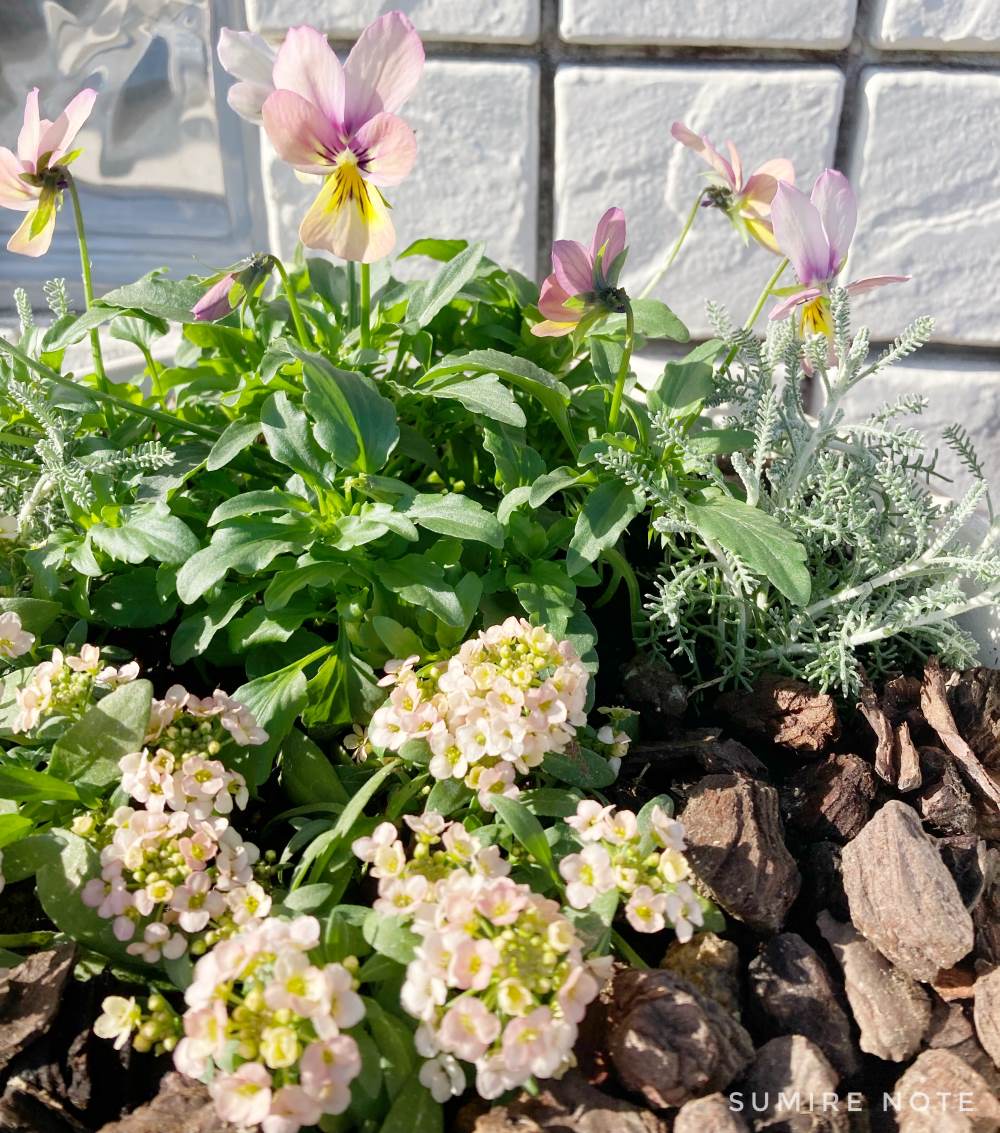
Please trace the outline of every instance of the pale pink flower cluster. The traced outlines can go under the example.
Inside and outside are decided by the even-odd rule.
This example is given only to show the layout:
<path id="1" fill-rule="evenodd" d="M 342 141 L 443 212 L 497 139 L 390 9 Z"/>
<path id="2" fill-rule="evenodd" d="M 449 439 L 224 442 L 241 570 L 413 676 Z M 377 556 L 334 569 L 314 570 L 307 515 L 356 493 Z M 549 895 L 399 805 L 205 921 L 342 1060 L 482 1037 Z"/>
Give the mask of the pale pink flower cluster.
<path id="1" fill-rule="evenodd" d="M 296 1133 L 301 1127 L 316 1125 L 323 1116 L 344 1113 L 350 1102 L 350 1084 L 361 1070 L 361 1055 L 355 1039 L 343 1031 L 359 1023 L 366 1012 L 351 971 L 343 964 L 313 964 L 308 953 L 320 944 L 320 923 L 312 916 L 290 920 L 270 919 L 217 945 L 195 965 L 193 981 L 185 993 L 184 1035 L 173 1053 L 176 1068 L 196 1079 L 212 1074 L 209 1088 L 219 1117 L 241 1128 L 261 1126 L 263 1133 Z"/>
<path id="2" fill-rule="evenodd" d="M 644 839 L 634 812 L 583 799 L 578 805 L 577 813 L 566 820 L 583 844 L 582 851 L 564 857 L 559 864 L 559 871 L 566 884 L 566 899 L 573 908 L 586 909 L 603 893 L 616 890 L 626 898 L 625 916 L 636 931 L 650 933 L 662 931 L 669 923 L 681 942 L 691 939 L 695 927 L 703 924 L 703 914 L 695 893 L 687 881 L 690 870 L 683 853 L 685 847 L 683 826 L 657 805 L 652 812 L 650 830 Z"/>
<path id="3" fill-rule="evenodd" d="M 351 847 L 379 881 L 375 910 L 383 915 L 406 918 L 421 939 L 401 990 L 403 1007 L 421 1022 L 416 1035 L 417 1050 L 426 1060 L 419 1077 L 439 1102 L 464 1091 L 467 1079 L 459 1061 L 474 1064 L 477 1092 L 491 1099 L 533 1077 L 553 1077 L 571 1065 L 578 1024 L 599 989 L 598 974 L 608 960 L 585 961 L 573 928 L 556 903 L 509 879 L 510 866 L 496 845 L 483 846 L 458 822 L 447 822 L 439 813 L 429 812 L 405 817 L 415 843 L 409 858 L 393 824 L 385 821 Z"/>
<path id="4" fill-rule="evenodd" d="M 89 707 L 95 688 L 111 689 L 136 679 L 139 669 L 137 662 L 131 662 L 119 668 L 102 664 L 99 647 L 85 643 L 77 655 L 64 655 L 61 649 L 54 649 L 51 659 L 36 666 L 28 683 L 15 694 L 19 712 L 14 725 L 17 732 L 24 734 L 33 730 L 43 718 L 52 715 L 78 717 Z"/>
<path id="5" fill-rule="evenodd" d="M 10 660 L 15 659 L 30 651 L 35 641 L 34 635 L 24 630 L 21 619 L 17 613 L 9 611 L 0 614 L 0 658 Z"/>
<path id="6" fill-rule="evenodd" d="M 247 709 L 221 694 L 201 701 L 175 686 L 163 701 L 153 701 L 149 737 L 157 746 L 121 758 L 122 787 L 141 808 L 119 806 L 101 827 L 92 824 L 80 831 L 101 846 L 101 875 L 84 886 L 82 901 L 112 921 L 116 938 L 128 944 L 127 951 L 151 963 L 181 956 L 193 942 L 197 952 L 244 928 L 260 923 L 270 912 L 271 898 L 253 872 L 260 855 L 254 843 L 245 842 L 228 820 L 234 807 L 245 808 L 249 795 L 244 777 L 213 757 L 220 751 L 228 716 L 242 737 L 266 738 Z"/>
<path id="7" fill-rule="evenodd" d="M 397 752 L 409 740 L 425 740 L 430 749 L 429 771 L 435 779 L 458 778 L 478 793 L 481 804 L 491 810 L 491 796 L 498 793 L 514 798 L 519 792 L 515 780 L 540 764 L 547 753 L 564 751 L 574 738 L 576 728 L 586 723 L 585 704 L 589 677 L 571 643 L 557 640 L 544 628 L 531 626 L 526 620 L 512 617 L 465 642 L 451 659 L 416 670 L 417 656 L 388 664 L 382 684 L 393 686 L 387 701 L 374 714 L 369 729 L 369 741 L 376 747 Z"/>

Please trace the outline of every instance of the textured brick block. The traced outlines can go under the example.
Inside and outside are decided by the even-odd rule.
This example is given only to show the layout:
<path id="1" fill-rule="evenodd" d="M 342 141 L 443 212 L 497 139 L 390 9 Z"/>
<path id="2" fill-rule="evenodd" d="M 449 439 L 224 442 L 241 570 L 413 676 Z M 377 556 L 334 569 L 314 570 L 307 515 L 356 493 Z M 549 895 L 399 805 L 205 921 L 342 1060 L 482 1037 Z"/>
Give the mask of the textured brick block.
<path id="1" fill-rule="evenodd" d="M 877 338 L 890 339 L 918 313 L 935 316 L 937 340 L 992 345 L 1000 343 L 1000 307 L 981 291 L 1000 271 L 1000 242 L 996 238 L 1000 209 L 996 188 L 1000 178 L 1000 148 L 988 141 L 996 132 L 996 109 L 1000 101 L 1000 73 L 949 72 L 925 69 L 918 71 L 874 70 L 865 77 L 851 173 L 861 201 L 859 229 L 846 274 L 851 277 L 893 273 L 911 273 L 912 281 L 865 296 L 863 316 Z"/>
<path id="2" fill-rule="evenodd" d="M 623 279 L 634 295 L 641 289 L 677 235 L 707 170 L 695 155 L 674 142 L 668 130 L 676 117 L 720 142 L 733 137 L 751 169 L 768 158 L 784 156 L 794 159 L 801 182 L 808 184 L 833 157 L 843 82 L 840 71 L 826 67 L 683 66 L 645 67 L 584 66 L 561 68 L 556 79 L 556 236 L 590 240 L 598 216 L 612 204 L 624 208 L 629 225 L 630 256 Z M 744 320 L 777 262 L 757 244 L 745 249 L 725 217 L 715 210 L 701 211 L 684 250 L 654 294 L 670 303 L 696 335 L 710 333 L 703 306 L 707 297 L 726 304 L 736 320 Z"/>
<path id="3" fill-rule="evenodd" d="M 532 42 L 539 37 L 539 0 L 247 0 L 248 27 L 271 31 L 303 23 L 313 25 L 336 37 L 352 37 L 377 16 L 394 9 L 405 11 L 423 36 L 438 40 Z"/>
<path id="4" fill-rule="evenodd" d="M 398 236 L 398 252 L 419 236 L 454 237 L 486 241 L 488 254 L 497 261 L 531 275 L 535 274 L 538 148 L 538 68 L 532 63 L 512 62 L 429 61 L 419 88 L 402 112 L 417 134 L 419 150 L 415 170 L 405 182 L 387 191 Z M 317 189 L 299 182 L 290 168 L 277 159 L 264 137 L 264 181 L 268 203 L 272 242 L 287 255 L 295 247 L 299 222 Z"/>
<path id="5" fill-rule="evenodd" d="M 881 0 L 874 24 L 874 42 L 885 47 L 958 50 L 996 50 L 1000 45 L 1000 4 L 995 0 L 935 0 L 934 4 L 923 0 Z"/>
<path id="6" fill-rule="evenodd" d="M 937 481 L 934 489 L 944 495 L 959 496 L 971 485 L 971 477 L 958 458 L 940 442 L 943 429 L 957 421 L 967 429 L 976 447 L 996 502 L 1000 504 L 1000 449 L 995 440 L 1000 433 L 1000 376 L 995 365 L 975 360 L 958 359 L 936 351 L 923 351 L 893 366 L 878 380 L 861 382 L 848 398 L 848 418 L 857 420 L 904 395 L 923 395 L 929 403 L 924 413 L 899 420 L 926 433 L 932 449 L 939 448 L 937 468 L 953 482 Z"/>
<path id="7" fill-rule="evenodd" d="M 645 43 L 662 44 L 778 46 L 835 48 L 845 46 L 851 39 L 857 0 L 828 0 L 819 12 L 813 0 L 623 0 L 562 0 L 560 28 L 564 40 L 587 43 Z"/>

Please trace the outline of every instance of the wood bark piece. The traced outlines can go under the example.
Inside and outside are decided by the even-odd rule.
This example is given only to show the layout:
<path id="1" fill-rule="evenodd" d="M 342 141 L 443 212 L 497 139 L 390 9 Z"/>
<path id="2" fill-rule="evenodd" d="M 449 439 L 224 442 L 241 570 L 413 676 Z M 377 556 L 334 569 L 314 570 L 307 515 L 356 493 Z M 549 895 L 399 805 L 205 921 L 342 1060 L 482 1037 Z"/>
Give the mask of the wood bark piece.
<path id="1" fill-rule="evenodd" d="M 845 991 L 854 1019 L 860 1029 L 860 1049 L 885 1061 L 905 1062 L 918 1051 L 930 1025 L 932 1010 L 930 998 L 917 982 L 895 967 L 851 926 L 834 920 L 826 911 L 818 917 L 818 926 L 843 971 Z"/>
<path id="2" fill-rule="evenodd" d="M 741 973 L 739 951 L 735 944 L 710 932 L 699 932 L 690 941 L 682 942 L 674 939 L 668 947 L 660 966 L 694 985 L 703 994 L 713 999 L 732 1015 L 739 1018 Z"/>
<path id="3" fill-rule="evenodd" d="M 875 815 L 857 837 L 844 848 L 842 858 L 844 881 L 852 920 L 856 928 L 890 961 L 915 979 L 926 982 L 932 980 L 939 970 L 953 966 L 973 949 L 974 939 L 972 919 L 932 839 L 925 833 L 915 812 L 903 802 L 889 801 Z"/>
<path id="4" fill-rule="evenodd" d="M 775 744 L 803 754 L 814 754 L 826 751 L 839 736 L 841 728 L 834 700 L 830 695 L 817 692 L 806 682 L 783 676 L 766 675 L 757 679 L 749 691 L 736 691 L 723 694 L 716 699 L 716 708 L 729 718 L 740 731 L 766 739 Z"/>
<path id="5" fill-rule="evenodd" d="M 870 764 L 856 755 L 835 753 L 816 764 L 806 764 L 790 777 L 782 793 L 787 823 L 808 838 L 819 840 L 848 841 L 858 834 L 869 818 L 876 791 L 875 777 Z"/>
<path id="6" fill-rule="evenodd" d="M 976 955 L 978 959 L 991 966 L 1000 965 L 1000 849 L 988 848 L 984 868 L 984 894 L 973 911 L 976 943 Z"/>
<path id="7" fill-rule="evenodd" d="M 862 686 L 860 694 L 859 710 L 874 732 L 876 739 L 875 772 L 885 781 L 895 785 L 899 775 L 899 765 L 896 734 L 893 724 L 888 714 L 880 703 L 873 687 L 866 681 Z"/>
<path id="8" fill-rule="evenodd" d="M 626 1089 L 643 1097 L 649 1105 L 659 1109 L 678 1106 L 694 1097 L 725 1089 L 749 1064 L 753 1056 L 753 1045 L 748 1033 L 730 1014 L 692 985 L 669 972 L 628 969 L 615 975 L 608 1045 L 608 1049 L 615 1072 Z"/>
<path id="9" fill-rule="evenodd" d="M 1000 669 L 975 668 L 959 673 L 954 673 L 947 683 L 948 702 L 959 731 L 987 769 L 1000 769 Z"/>
<path id="10" fill-rule="evenodd" d="M 838 1074 L 820 1050 L 803 1035 L 774 1038 L 759 1048 L 754 1062 L 746 1077 L 743 1098 L 747 1111 L 753 1110 L 753 1126 L 755 1130 L 779 1130 L 783 1133 L 846 1133 L 849 1127 L 849 1118 L 837 1099 Z"/>
<path id="11" fill-rule="evenodd" d="M 900 792 L 905 793 L 919 788 L 922 784 L 922 773 L 919 753 L 913 741 L 908 722 L 904 720 L 895 727 L 895 740 L 899 758 L 899 765 L 897 783 L 897 788 Z"/>
<path id="12" fill-rule="evenodd" d="M 785 845 L 776 789 L 770 785 L 734 775 L 706 776 L 693 787 L 682 815 L 688 847 L 687 856 L 697 877 L 712 893 L 720 905 L 730 914 L 758 931 L 774 932 L 780 928 L 799 891 L 800 876 L 795 862 Z"/>
<path id="13" fill-rule="evenodd" d="M 948 703 L 944 673 L 936 659 L 932 658 L 925 667 L 924 681 L 921 692 L 921 707 L 928 724 L 932 727 L 967 777 L 996 807 L 1000 809 L 1000 786 L 985 769 L 970 746 L 960 735 Z"/>
<path id="14" fill-rule="evenodd" d="M 623 686 L 628 703 L 641 712 L 647 724 L 651 722 L 650 718 L 660 724 L 681 718 L 686 710 L 688 697 L 687 691 L 671 668 L 662 661 L 639 653 L 628 665 L 625 672 Z"/>
<path id="15" fill-rule="evenodd" d="M 896 1119 L 900 1133 L 996 1133 L 1000 1128 L 1000 1103 L 987 1082 L 961 1058 L 946 1050 L 929 1050 L 922 1053 L 896 1083 L 892 1093 L 898 1104 Z"/>
<path id="16" fill-rule="evenodd" d="M 580 1073 L 572 1072 L 561 1079 L 542 1082 L 543 1089 L 536 1097 L 523 1093 L 514 1101 L 502 1106 L 496 1106 L 478 1117 L 473 1127 L 473 1133 L 566 1133 L 571 1130 L 575 1133 L 666 1133 L 666 1126 L 654 1113 L 608 1095 L 590 1085 Z"/>
<path id="17" fill-rule="evenodd" d="M 960 1003 L 947 1003 L 938 999 L 933 1006 L 931 1024 L 924 1043 L 928 1049 L 945 1050 L 957 1056 L 984 1078 L 993 1091 L 1000 1097 L 1000 1072 L 979 1042 L 971 1019 Z"/>
<path id="18" fill-rule="evenodd" d="M 59 1010 L 64 988 L 72 970 L 75 952 L 74 945 L 62 945 L 52 950 L 35 953 L 0 979 L 0 1069 L 4 1068 L 27 1045 L 37 1039 L 47 1031 Z"/>
<path id="19" fill-rule="evenodd" d="M 170 1072 L 162 1080 L 159 1092 L 153 1100 L 135 1110 L 122 1119 L 103 1126 L 99 1133 L 237 1133 L 237 1127 L 219 1118 L 205 1085 L 175 1072 Z"/>
<path id="20" fill-rule="evenodd" d="M 976 827 L 977 815 L 971 796 L 949 755 L 936 748 L 924 748 L 924 761 L 934 770 L 934 779 L 928 774 L 929 781 L 918 797 L 917 803 L 924 820 L 936 831 L 943 834 L 960 834 L 970 832 Z"/>
<path id="21" fill-rule="evenodd" d="M 766 1019 L 772 1032 L 804 1035 L 820 1049 L 842 1076 L 851 1077 L 859 1070 L 860 1060 L 852 1039 L 850 1021 L 838 1000 L 834 985 L 819 955 L 797 934 L 787 933 L 774 937 L 750 964 L 748 972 L 750 994 L 759 1015 Z"/>
<path id="22" fill-rule="evenodd" d="M 998 1068 L 1000 1068 L 1000 967 L 985 975 L 979 977 L 975 986 L 974 1013 L 975 1028 L 981 1044 Z"/>
<path id="23" fill-rule="evenodd" d="M 721 1094 L 717 1093 L 687 1102 L 679 1111 L 673 1127 L 673 1133 L 749 1133 L 749 1126 L 740 1114 L 734 1111 L 728 1098 Z"/>

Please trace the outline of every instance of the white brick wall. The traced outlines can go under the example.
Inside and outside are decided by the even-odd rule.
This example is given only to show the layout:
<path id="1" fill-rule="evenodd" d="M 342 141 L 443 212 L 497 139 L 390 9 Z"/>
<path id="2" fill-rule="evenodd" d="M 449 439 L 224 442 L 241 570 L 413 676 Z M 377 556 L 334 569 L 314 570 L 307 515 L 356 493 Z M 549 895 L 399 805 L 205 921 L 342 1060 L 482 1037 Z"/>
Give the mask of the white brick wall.
<path id="1" fill-rule="evenodd" d="M 892 339 L 918 313 L 938 319 L 934 351 L 899 371 L 888 398 L 912 381 L 933 403 L 924 420 L 934 425 L 957 415 L 972 430 L 1000 484 L 1000 308 L 993 283 L 1000 273 L 1000 0 L 825 0 L 707 0 L 247 0 L 248 23 L 277 39 L 288 24 L 312 22 L 342 46 L 371 18 L 395 6 L 408 12 L 425 38 L 429 59 L 426 78 L 406 113 L 418 132 L 420 151 L 415 175 L 391 194 L 401 247 L 422 234 L 485 239 L 490 255 L 536 277 L 546 266 L 552 237 L 589 238 L 598 215 L 613 203 L 625 208 L 632 252 L 625 282 L 638 291 L 677 232 L 697 190 L 702 167 L 695 156 L 670 141 L 669 124 L 678 117 L 720 143 L 731 136 L 751 167 L 774 155 L 791 158 L 806 188 L 822 166 L 836 162 L 850 175 L 861 197 L 861 222 L 848 269 L 851 275 L 910 272 L 912 282 L 864 296 L 855 309 L 879 339 Z M 705 209 L 677 263 L 657 290 L 700 336 L 707 333 L 704 299 L 724 301 L 738 320 L 746 316 L 775 262 L 758 247 L 742 248 L 720 213 Z M 272 235 L 287 252 L 310 192 L 266 152 L 263 159 Z"/>

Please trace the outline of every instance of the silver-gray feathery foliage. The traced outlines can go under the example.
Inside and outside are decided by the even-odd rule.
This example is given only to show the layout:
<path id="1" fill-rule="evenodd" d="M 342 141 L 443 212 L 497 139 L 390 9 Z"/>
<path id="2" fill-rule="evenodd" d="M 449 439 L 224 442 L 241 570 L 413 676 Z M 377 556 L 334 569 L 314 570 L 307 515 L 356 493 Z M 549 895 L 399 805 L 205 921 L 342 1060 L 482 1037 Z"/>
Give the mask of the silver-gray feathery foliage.
<path id="1" fill-rule="evenodd" d="M 833 299 L 834 334 L 797 342 L 792 319 L 774 324 L 764 343 L 743 329 L 735 331 L 719 309 L 710 308 L 719 335 L 734 352 L 732 363 L 719 371 L 713 405 L 727 416 L 726 425 L 752 434 L 753 442 L 732 456 L 729 490 L 776 518 L 803 545 L 812 582 L 809 603 L 798 608 L 729 551 L 701 539 L 686 520 L 683 503 L 657 472 L 666 450 L 681 453 L 686 470 L 718 482 L 722 475 L 714 458 L 704 454 L 678 421 L 659 414 L 648 452 L 616 453 L 603 462 L 654 502 L 654 525 L 662 540 L 665 562 L 646 605 L 650 646 L 667 657 L 685 679 L 696 685 L 743 683 L 763 669 L 783 671 L 848 696 L 855 695 L 865 675 L 874 680 L 917 665 L 934 653 L 955 667 L 975 663 L 976 643 L 956 620 L 959 615 L 993 603 L 1000 588 L 999 524 L 995 524 L 981 466 L 965 430 L 955 425 L 941 437 L 973 475 L 973 485 L 960 499 L 946 499 L 925 435 L 899 421 L 924 409 L 921 397 L 903 397 L 863 419 L 849 421 L 844 399 L 862 381 L 877 385 L 888 366 L 919 348 L 931 336 L 932 320 L 919 319 L 873 362 L 866 329 L 851 337 L 847 294 L 838 290 Z M 803 355 L 824 398 L 816 417 L 809 414 L 803 401 Z"/>

